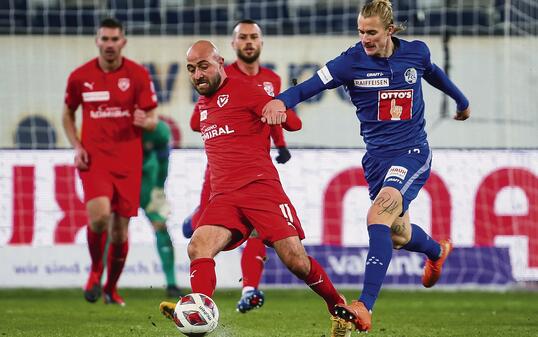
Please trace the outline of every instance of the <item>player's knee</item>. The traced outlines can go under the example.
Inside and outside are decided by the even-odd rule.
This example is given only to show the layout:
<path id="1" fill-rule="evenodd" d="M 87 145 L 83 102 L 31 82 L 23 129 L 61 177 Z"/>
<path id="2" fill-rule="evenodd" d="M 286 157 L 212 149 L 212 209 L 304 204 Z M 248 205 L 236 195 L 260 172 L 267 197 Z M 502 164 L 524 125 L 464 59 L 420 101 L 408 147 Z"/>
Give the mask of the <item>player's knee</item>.
<path id="1" fill-rule="evenodd" d="M 97 232 L 101 232 L 107 229 L 110 222 L 111 216 L 110 214 L 102 214 L 96 216 L 92 219 L 90 221 L 90 225 L 93 231 Z"/>
<path id="2" fill-rule="evenodd" d="M 189 243 L 187 248 L 187 252 L 189 257 L 191 261 L 200 258 L 213 258 L 216 254 L 213 250 L 213 246 L 207 241 L 200 238 L 193 237 Z"/>

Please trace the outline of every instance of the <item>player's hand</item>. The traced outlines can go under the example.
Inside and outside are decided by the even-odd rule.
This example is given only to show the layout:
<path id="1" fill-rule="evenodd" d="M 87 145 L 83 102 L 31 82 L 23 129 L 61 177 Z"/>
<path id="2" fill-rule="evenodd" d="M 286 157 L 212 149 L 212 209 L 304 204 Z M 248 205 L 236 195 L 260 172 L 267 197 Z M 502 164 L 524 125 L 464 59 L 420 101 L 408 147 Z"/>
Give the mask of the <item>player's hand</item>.
<path id="1" fill-rule="evenodd" d="M 285 112 L 286 108 L 283 102 L 279 99 L 275 99 L 268 102 L 263 108 L 262 113 L 261 121 L 270 125 L 276 125 L 284 123 L 286 120 L 287 116 Z"/>
<path id="2" fill-rule="evenodd" d="M 463 121 L 469 118 L 470 116 L 471 110 L 470 112 L 470 107 L 467 107 L 466 109 L 462 111 L 458 111 L 454 117 L 455 120 L 458 120 Z"/>
<path id="3" fill-rule="evenodd" d="M 167 218 L 171 211 L 170 205 L 167 200 L 164 189 L 159 187 L 154 187 L 151 192 L 150 201 L 146 207 L 146 212 L 153 212 L 158 214 L 164 218 Z"/>
<path id="4" fill-rule="evenodd" d="M 144 129 L 148 128 L 147 127 L 147 119 L 148 121 L 147 115 L 145 111 L 137 108 L 134 112 L 133 115 L 133 123 L 134 125 Z"/>
<path id="5" fill-rule="evenodd" d="M 81 146 L 79 146 L 75 148 L 75 154 L 74 163 L 76 168 L 80 170 L 88 170 L 89 166 L 89 157 L 87 151 Z"/>
<path id="6" fill-rule="evenodd" d="M 282 147 L 278 147 L 278 156 L 274 159 L 278 162 L 276 163 L 282 164 L 286 163 L 291 158 L 291 154 L 287 148 L 288 147 L 283 146 Z"/>

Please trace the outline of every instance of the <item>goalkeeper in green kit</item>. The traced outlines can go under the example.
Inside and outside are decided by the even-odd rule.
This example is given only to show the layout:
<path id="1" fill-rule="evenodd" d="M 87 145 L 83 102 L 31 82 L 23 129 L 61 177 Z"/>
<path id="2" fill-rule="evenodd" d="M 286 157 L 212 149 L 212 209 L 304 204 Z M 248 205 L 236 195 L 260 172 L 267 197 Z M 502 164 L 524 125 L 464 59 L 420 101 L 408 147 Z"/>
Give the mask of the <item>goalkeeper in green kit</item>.
<path id="1" fill-rule="evenodd" d="M 176 286 L 174 256 L 174 248 L 166 226 L 166 221 L 169 214 L 170 208 L 164 192 L 164 184 L 168 175 L 168 170 L 170 147 L 170 130 L 167 124 L 160 119 L 154 131 L 143 133 L 143 164 L 140 203 L 147 217 L 150 221 L 154 229 L 156 237 L 157 250 L 162 263 L 162 268 L 166 278 L 166 282 L 167 286 L 166 290 L 167 296 L 176 298 L 182 295 L 180 289 Z"/>

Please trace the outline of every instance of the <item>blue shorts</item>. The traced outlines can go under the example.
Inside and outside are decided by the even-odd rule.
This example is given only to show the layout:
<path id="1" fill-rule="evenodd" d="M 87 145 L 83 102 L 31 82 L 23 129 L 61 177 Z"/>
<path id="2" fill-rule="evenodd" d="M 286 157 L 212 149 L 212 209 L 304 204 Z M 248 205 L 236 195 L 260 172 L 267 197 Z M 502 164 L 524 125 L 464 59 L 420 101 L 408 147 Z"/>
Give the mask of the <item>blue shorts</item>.
<path id="1" fill-rule="evenodd" d="M 363 157 L 362 161 L 365 177 L 368 183 L 370 199 L 373 201 L 383 186 L 388 186 L 393 187 L 400 191 L 403 201 L 401 217 L 406 212 L 412 200 L 414 200 L 420 190 L 426 182 L 430 174 L 432 157 L 431 151 L 427 143 L 425 143 L 419 146 L 415 146 L 405 150 L 400 154 L 390 158 L 385 158 L 375 157 L 367 153 Z"/>

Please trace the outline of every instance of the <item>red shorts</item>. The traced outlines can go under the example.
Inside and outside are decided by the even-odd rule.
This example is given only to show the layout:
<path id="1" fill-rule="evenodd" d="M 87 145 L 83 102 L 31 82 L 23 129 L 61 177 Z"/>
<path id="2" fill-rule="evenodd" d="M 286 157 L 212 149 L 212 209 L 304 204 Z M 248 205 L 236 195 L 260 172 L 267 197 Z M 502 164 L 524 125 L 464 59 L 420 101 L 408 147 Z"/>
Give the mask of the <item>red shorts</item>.
<path id="1" fill-rule="evenodd" d="M 224 249 L 229 251 L 239 246 L 249 237 L 252 230 L 256 229 L 259 238 L 267 245 L 271 246 L 276 241 L 293 236 L 297 236 L 302 240 L 305 236 L 299 219 L 293 206 L 284 191 L 279 181 L 275 180 L 259 180 L 251 183 L 237 190 L 216 195 L 210 200 L 199 221 L 197 227 L 207 225 L 219 225 L 230 229 L 233 234 L 232 242 Z"/>
<path id="2" fill-rule="evenodd" d="M 141 171 L 128 174 L 117 175 L 107 170 L 97 168 L 93 168 L 85 171 L 79 171 L 79 175 L 82 181 L 85 203 L 95 198 L 104 196 L 109 198 L 111 202 L 111 211 L 123 217 L 131 217 L 137 215 L 140 204 L 141 180 Z"/>

